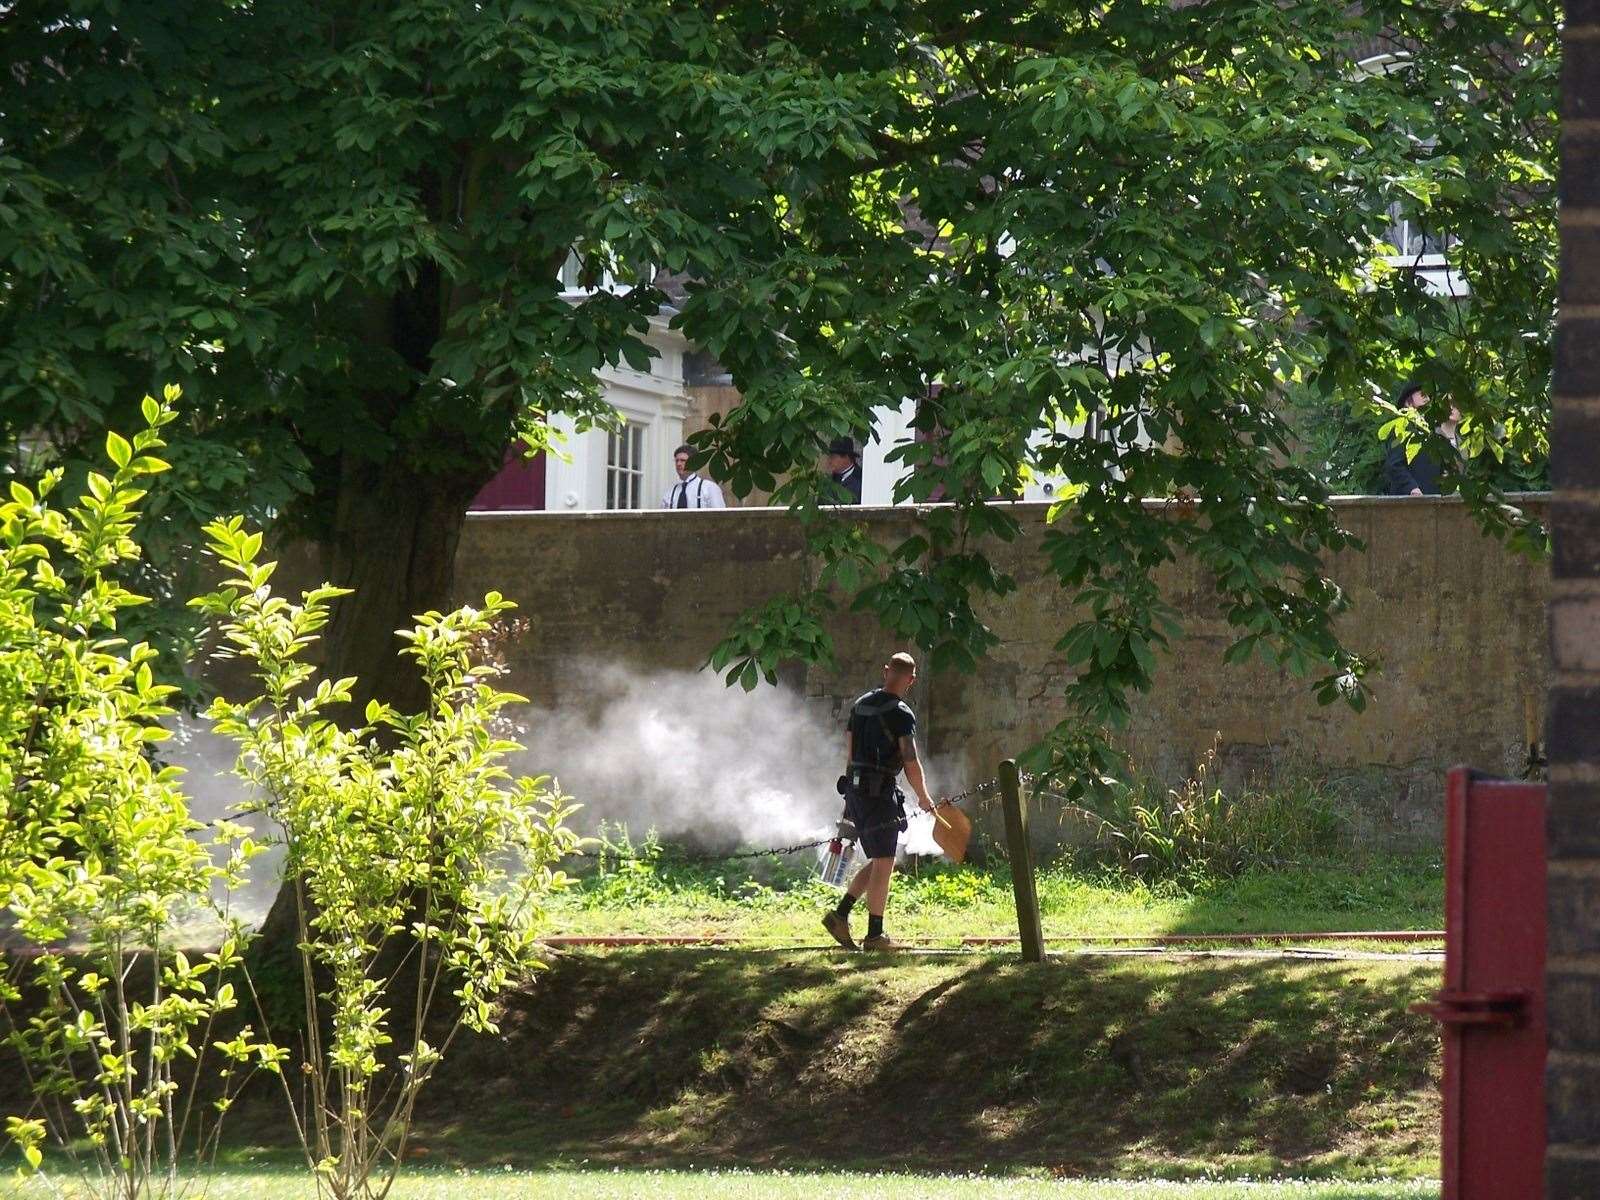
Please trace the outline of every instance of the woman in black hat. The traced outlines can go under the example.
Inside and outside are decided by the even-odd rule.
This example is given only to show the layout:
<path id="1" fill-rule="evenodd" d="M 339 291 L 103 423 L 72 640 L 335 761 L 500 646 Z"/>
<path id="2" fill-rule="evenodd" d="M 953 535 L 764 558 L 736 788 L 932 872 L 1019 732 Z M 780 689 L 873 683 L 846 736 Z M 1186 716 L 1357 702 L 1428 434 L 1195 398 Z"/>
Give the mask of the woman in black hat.
<path id="1" fill-rule="evenodd" d="M 1398 496 L 1440 495 L 1441 490 L 1440 479 L 1443 465 L 1427 447 L 1420 449 L 1409 460 L 1404 442 L 1397 437 L 1388 446 L 1384 466 L 1384 471 L 1387 494 Z M 1421 385 L 1413 381 L 1402 385 L 1395 404 L 1402 408 L 1423 408 L 1430 400 Z M 1452 404 L 1447 420 L 1436 428 L 1436 432 L 1454 447 L 1459 445 L 1458 427 L 1461 417 L 1459 410 Z"/>
<path id="2" fill-rule="evenodd" d="M 850 491 L 851 498 L 847 503 L 860 504 L 862 496 L 860 457 L 850 436 L 842 436 L 834 439 L 828 446 L 828 465 L 831 479 Z"/>

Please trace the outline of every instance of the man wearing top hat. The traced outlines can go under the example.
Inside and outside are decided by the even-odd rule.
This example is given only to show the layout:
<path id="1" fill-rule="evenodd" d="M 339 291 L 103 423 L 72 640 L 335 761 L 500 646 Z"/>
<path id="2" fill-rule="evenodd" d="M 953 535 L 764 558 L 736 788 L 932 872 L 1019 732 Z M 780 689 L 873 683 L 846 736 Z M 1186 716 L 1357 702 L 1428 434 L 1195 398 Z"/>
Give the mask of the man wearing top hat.
<path id="1" fill-rule="evenodd" d="M 828 466 L 831 479 L 848 490 L 851 498 L 843 503 L 861 504 L 862 488 L 860 457 L 850 436 L 842 436 L 834 439 L 828 446 Z"/>

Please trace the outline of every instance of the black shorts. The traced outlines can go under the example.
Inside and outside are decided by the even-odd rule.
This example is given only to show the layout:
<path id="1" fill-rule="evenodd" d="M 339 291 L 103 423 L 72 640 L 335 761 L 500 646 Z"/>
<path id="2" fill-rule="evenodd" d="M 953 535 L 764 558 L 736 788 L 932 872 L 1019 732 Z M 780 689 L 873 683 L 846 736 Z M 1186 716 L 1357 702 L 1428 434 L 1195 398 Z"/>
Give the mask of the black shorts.
<path id="1" fill-rule="evenodd" d="M 871 797 L 854 788 L 846 799 L 846 815 L 858 831 L 860 848 L 867 859 L 894 858 L 897 847 L 900 823 L 903 819 L 903 812 L 896 788 L 891 786 Z"/>

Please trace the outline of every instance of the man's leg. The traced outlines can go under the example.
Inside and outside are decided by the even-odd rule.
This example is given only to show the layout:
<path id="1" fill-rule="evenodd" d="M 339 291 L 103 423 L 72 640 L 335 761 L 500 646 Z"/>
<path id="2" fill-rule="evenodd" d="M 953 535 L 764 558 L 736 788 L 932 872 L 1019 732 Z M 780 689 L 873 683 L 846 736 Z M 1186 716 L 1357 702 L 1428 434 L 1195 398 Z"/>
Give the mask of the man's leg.
<path id="1" fill-rule="evenodd" d="M 849 916 L 855 904 L 869 889 L 874 878 L 875 860 L 869 860 L 853 876 L 836 907 L 823 917 L 823 926 L 841 946 L 853 950 L 859 948 L 849 933 Z M 877 911 L 881 919 L 882 904 L 880 900 Z M 873 910 L 869 898 L 869 913 Z"/>
<path id="2" fill-rule="evenodd" d="M 881 793 L 848 814 L 862 832 L 860 847 L 869 860 L 853 877 L 836 907 L 823 918 L 823 925 L 837 942 L 853 950 L 856 944 L 848 929 L 848 915 L 857 901 L 865 898 L 869 915 L 868 936 L 877 940 L 876 949 L 893 949 L 882 933 L 884 915 L 897 845 L 896 808 L 891 797 Z"/>
<path id="3" fill-rule="evenodd" d="M 866 900 L 869 916 L 866 949 L 888 949 L 893 948 L 886 938 L 883 929 L 884 916 L 895 860 L 891 856 L 871 859 L 866 868 L 869 874 L 866 892 Z M 872 945 L 872 939 L 881 939 L 881 945 Z"/>
<path id="4" fill-rule="evenodd" d="M 845 889 L 846 895 L 850 897 L 852 904 L 860 899 L 867 891 L 873 875 L 874 863 L 878 860 L 868 860 L 855 874 Z M 881 905 L 879 910 L 881 916 Z"/>
<path id="5" fill-rule="evenodd" d="M 894 866 L 894 857 L 872 858 L 857 876 L 866 875 L 867 880 L 865 887 L 867 908 L 870 917 L 882 918 L 884 914 Z"/>

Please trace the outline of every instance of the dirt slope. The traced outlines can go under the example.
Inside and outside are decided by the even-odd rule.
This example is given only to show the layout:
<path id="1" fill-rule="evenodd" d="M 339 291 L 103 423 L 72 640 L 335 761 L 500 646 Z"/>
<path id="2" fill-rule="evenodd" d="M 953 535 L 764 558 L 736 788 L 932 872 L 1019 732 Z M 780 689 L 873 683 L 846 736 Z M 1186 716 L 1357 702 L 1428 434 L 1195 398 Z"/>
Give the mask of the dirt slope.
<path id="1" fill-rule="evenodd" d="M 1439 985 L 1437 967 L 1414 964 L 1076 958 L 1029 967 L 999 956 L 953 955 L 870 960 L 858 956 L 669 950 L 563 955 L 540 981 L 505 1007 L 502 1038 L 459 1043 L 427 1099 L 421 1156 L 436 1161 L 747 1164 L 1048 1171 L 1059 1174 L 1244 1173 L 1416 1174 L 1437 1167 L 1437 1039 L 1430 1022 L 1405 1010 Z"/>

